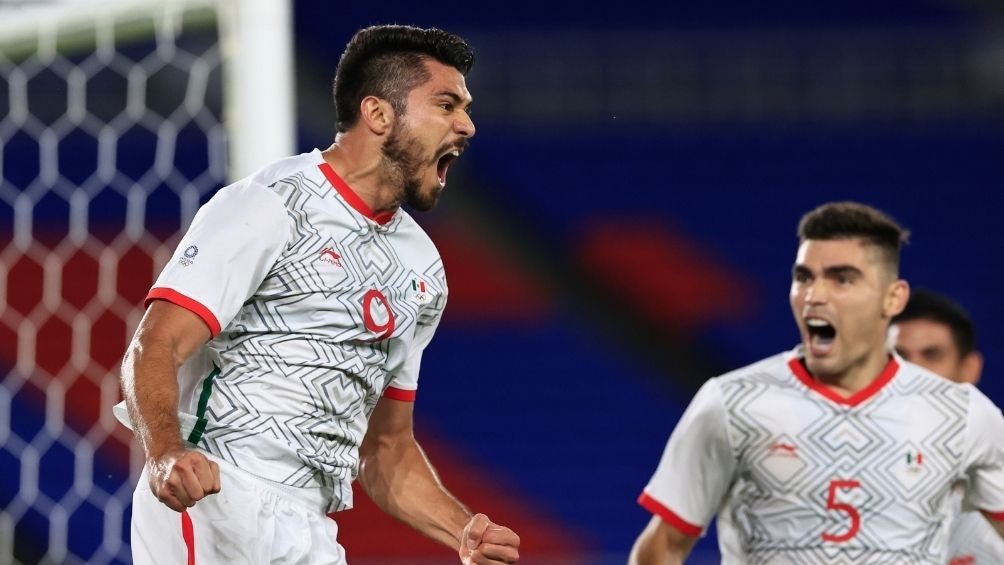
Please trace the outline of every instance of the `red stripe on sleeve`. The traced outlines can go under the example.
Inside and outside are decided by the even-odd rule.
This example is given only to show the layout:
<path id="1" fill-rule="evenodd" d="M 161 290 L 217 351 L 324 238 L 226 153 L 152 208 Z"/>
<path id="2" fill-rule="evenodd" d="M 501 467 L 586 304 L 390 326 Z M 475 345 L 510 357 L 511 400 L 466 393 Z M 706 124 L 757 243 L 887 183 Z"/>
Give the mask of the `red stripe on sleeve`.
<path id="1" fill-rule="evenodd" d="M 985 510 L 981 510 L 982 513 L 989 518 L 995 521 L 1004 521 L 1004 512 L 993 512 Z"/>
<path id="2" fill-rule="evenodd" d="M 666 522 L 684 534 L 691 537 L 698 537 L 702 534 L 703 527 L 692 524 L 683 519 L 675 513 L 645 492 L 638 497 L 638 503 L 648 511 L 658 516 Z"/>
<path id="3" fill-rule="evenodd" d="M 181 513 L 181 519 L 182 535 L 187 548 L 188 555 L 187 560 L 187 565 L 195 565 L 195 555 L 194 528 L 191 519 L 186 510 Z"/>
<path id="4" fill-rule="evenodd" d="M 390 386 L 385 389 L 383 396 L 394 400 L 410 402 L 414 402 L 417 394 L 417 390 L 407 390 Z"/>
<path id="5" fill-rule="evenodd" d="M 145 299 L 145 305 L 148 306 L 154 300 L 165 300 L 182 307 L 192 312 L 201 318 L 211 331 L 212 337 L 216 337 L 221 331 L 221 325 L 215 316 L 209 309 L 199 302 L 180 293 L 172 289 L 166 288 L 152 288 Z"/>

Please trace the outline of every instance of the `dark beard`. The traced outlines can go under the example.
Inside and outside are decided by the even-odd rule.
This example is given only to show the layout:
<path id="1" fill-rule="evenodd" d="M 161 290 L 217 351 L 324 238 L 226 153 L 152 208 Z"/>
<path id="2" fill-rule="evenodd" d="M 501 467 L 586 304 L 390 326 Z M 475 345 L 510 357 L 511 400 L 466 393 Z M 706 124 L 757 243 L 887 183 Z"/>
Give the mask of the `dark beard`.
<path id="1" fill-rule="evenodd" d="M 382 146 L 382 152 L 389 181 L 400 186 L 399 200 L 413 209 L 420 211 L 428 211 L 434 207 L 438 199 L 438 194 L 422 194 L 420 172 L 423 164 L 417 153 L 419 145 L 418 141 L 408 134 L 404 126 L 398 122 Z"/>

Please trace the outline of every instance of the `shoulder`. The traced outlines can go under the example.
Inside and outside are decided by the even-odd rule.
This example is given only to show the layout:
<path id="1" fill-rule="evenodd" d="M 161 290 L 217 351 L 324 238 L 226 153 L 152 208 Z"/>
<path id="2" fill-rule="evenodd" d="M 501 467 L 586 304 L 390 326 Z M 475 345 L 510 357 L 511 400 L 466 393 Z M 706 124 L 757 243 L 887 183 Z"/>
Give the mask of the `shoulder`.
<path id="1" fill-rule="evenodd" d="M 722 387 L 728 387 L 746 384 L 777 385 L 791 382 L 791 370 L 788 364 L 793 357 L 792 351 L 780 353 L 728 372 L 716 378 Z"/>
<path id="2" fill-rule="evenodd" d="M 219 190 L 213 198 L 216 202 L 223 201 L 237 205 L 240 212 L 245 214 L 249 213 L 274 211 L 272 212 L 284 211 L 287 206 L 285 197 L 277 186 L 281 181 L 293 177 L 300 172 L 309 172 L 318 158 L 312 153 L 306 153 L 278 160 L 265 166 L 253 173 Z"/>
<path id="3" fill-rule="evenodd" d="M 897 376 L 891 383 L 891 390 L 900 395 L 915 395 L 943 401 L 950 403 L 967 403 L 973 394 L 979 391 L 972 385 L 954 382 L 916 364 L 907 361 L 896 355 L 895 360 L 900 365 Z"/>
<path id="4" fill-rule="evenodd" d="M 314 151 L 287 157 L 273 162 L 264 166 L 246 178 L 250 182 L 265 186 L 270 186 L 301 173 L 308 178 L 320 178 L 322 175 L 318 166 L 323 160 L 318 151 Z"/>
<path id="5" fill-rule="evenodd" d="M 391 227 L 394 233 L 402 243 L 424 255 L 427 255 L 439 260 L 440 256 L 438 249 L 433 240 L 413 217 L 404 209 L 400 209 L 392 221 L 395 225 Z"/>

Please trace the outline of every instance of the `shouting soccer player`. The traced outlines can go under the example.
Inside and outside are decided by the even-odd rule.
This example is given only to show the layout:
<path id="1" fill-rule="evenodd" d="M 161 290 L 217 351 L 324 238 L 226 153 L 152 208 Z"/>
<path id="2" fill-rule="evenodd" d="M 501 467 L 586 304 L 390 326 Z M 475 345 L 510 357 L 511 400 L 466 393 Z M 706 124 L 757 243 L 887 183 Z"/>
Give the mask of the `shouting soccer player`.
<path id="1" fill-rule="evenodd" d="M 897 353 L 906 360 L 917 364 L 955 382 L 976 384 L 980 379 L 983 362 L 982 354 L 977 350 L 975 327 L 969 315 L 961 306 L 945 296 L 926 290 L 913 290 L 905 310 L 894 318 L 890 331 L 890 337 Z M 1004 563 L 1004 542 L 979 511 L 962 510 L 951 530 L 947 563 L 951 565 L 987 565 Z M 964 485 L 960 485 L 959 494 L 960 507 L 964 495 Z"/>
<path id="2" fill-rule="evenodd" d="M 325 515 L 352 507 L 351 484 L 358 474 L 365 491 L 383 510 L 457 552 L 464 564 L 516 563 L 520 538 L 512 531 L 468 510 L 444 489 L 415 439 L 412 416 L 422 353 L 434 334 L 448 296 L 441 257 L 428 237 L 401 205 L 424 211 L 433 207 L 446 183 L 448 170 L 475 132 L 465 78 L 474 54 L 463 39 L 440 30 L 381 25 L 359 31 L 347 46 L 337 67 L 334 90 L 339 129 L 332 147 L 280 160 L 219 191 L 199 212 L 148 296 L 148 308 L 127 351 L 121 373 L 129 421 L 143 449 L 147 463 L 133 499 L 132 544 L 135 563 L 264 564 L 269 562 L 344 564 L 344 551 L 336 540 L 337 525 Z"/>
<path id="3" fill-rule="evenodd" d="M 711 380 L 696 395 L 672 434 L 656 472 L 638 500 L 655 515 L 636 542 L 629 561 L 634 564 L 681 563 L 713 515 L 718 514 L 719 542 L 725 564 L 822 563 L 902 563 L 945 564 L 950 523 L 958 509 L 951 492 L 957 483 L 967 481 L 966 505 L 981 509 L 1000 532 L 1004 532 L 1004 420 L 999 409 L 974 387 L 953 383 L 909 362 L 901 362 L 885 347 L 889 322 L 907 303 L 910 288 L 899 276 L 899 251 L 906 234 L 895 222 L 874 208 L 848 202 L 825 204 L 802 217 L 789 299 L 803 343 L 796 348 Z"/>

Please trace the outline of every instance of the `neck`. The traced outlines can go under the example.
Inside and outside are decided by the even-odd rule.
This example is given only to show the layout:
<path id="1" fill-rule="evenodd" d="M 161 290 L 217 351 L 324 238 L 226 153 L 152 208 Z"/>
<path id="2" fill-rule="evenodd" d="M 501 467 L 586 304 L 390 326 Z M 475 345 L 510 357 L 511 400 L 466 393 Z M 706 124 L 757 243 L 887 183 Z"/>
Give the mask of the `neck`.
<path id="1" fill-rule="evenodd" d="M 814 378 L 827 387 L 844 396 L 849 397 L 868 387 L 879 377 L 889 362 L 890 354 L 883 348 L 879 348 L 854 363 L 842 372 L 833 374 L 813 374 Z"/>
<path id="2" fill-rule="evenodd" d="M 381 138 L 365 140 L 348 132 L 338 134 L 333 144 L 321 153 L 323 158 L 376 215 L 395 212 L 400 205 L 400 189 L 391 185 L 387 180 L 382 161 Z"/>

